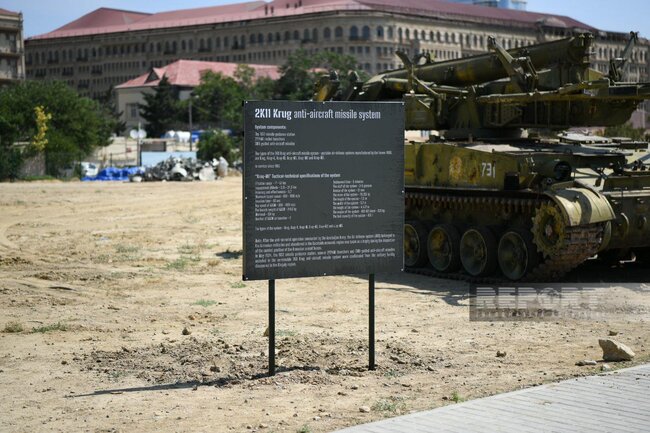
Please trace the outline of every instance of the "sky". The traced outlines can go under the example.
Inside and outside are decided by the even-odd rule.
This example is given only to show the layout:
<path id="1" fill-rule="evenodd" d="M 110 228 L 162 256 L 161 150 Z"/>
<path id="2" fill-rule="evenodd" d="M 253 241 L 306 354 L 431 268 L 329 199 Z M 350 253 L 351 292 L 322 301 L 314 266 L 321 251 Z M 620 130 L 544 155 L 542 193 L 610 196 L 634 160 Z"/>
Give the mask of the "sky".
<path id="1" fill-rule="evenodd" d="M 82 0 L 0 0 L 0 8 L 23 12 L 25 38 L 51 31 L 100 7 L 107 7 L 145 12 L 155 12 L 241 2 L 245 0 Z M 650 0 L 620 0 L 615 2 L 610 0 L 528 0 L 527 10 L 568 16 L 600 29 L 620 32 L 639 31 L 641 36 L 650 39 Z"/>

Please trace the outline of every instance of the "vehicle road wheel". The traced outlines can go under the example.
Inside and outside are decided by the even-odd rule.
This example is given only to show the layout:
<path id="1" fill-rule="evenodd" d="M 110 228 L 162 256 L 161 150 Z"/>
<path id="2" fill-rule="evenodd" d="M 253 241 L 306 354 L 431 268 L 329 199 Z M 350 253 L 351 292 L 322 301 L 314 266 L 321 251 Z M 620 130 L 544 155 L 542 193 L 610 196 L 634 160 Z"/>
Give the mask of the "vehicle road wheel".
<path id="1" fill-rule="evenodd" d="M 441 272 L 452 272 L 457 270 L 460 265 L 460 255 L 459 251 L 460 245 L 460 236 L 457 229 L 452 224 L 440 224 L 433 227 L 428 236 L 427 243 L 427 253 L 429 261 L 435 270 Z"/>
<path id="2" fill-rule="evenodd" d="M 427 259 L 426 250 L 424 247 L 426 240 L 426 230 L 422 224 L 422 223 L 416 221 L 406 222 L 404 228 L 404 238 L 403 242 L 404 250 L 404 264 L 408 267 L 420 267 L 424 265 Z"/>
<path id="3" fill-rule="evenodd" d="M 471 275 L 477 277 L 481 277 L 489 275 L 495 271 L 497 263 L 497 246 L 495 238 L 491 231 L 486 227 L 474 227 L 466 230 L 460 241 L 460 258 L 464 269 Z"/>
<path id="4" fill-rule="evenodd" d="M 516 281 L 522 278 L 539 264 L 539 258 L 531 234 L 527 232 L 516 230 L 511 230 L 504 233 L 501 237 L 498 247 L 498 260 L 500 268 L 504 276 L 511 280 Z"/>

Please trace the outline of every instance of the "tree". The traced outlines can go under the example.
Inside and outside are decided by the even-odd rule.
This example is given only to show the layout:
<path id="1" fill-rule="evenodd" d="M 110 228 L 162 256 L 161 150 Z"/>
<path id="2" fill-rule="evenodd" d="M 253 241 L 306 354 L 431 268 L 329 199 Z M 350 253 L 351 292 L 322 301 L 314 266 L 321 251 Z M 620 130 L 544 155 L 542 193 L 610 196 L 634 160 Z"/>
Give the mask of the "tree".
<path id="1" fill-rule="evenodd" d="M 122 115 L 123 113 L 119 111 L 117 105 L 113 87 L 111 86 L 104 95 L 100 95 L 98 100 L 102 108 L 106 112 L 108 116 L 112 121 L 111 130 L 114 134 L 118 136 L 122 134 L 126 129 L 126 122 L 121 120 Z"/>
<path id="2" fill-rule="evenodd" d="M 198 145 L 197 158 L 204 161 L 209 161 L 213 159 L 218 159 L 221 155 L 228 161 L 232 161 L 238 157 L 238 149 L 234 140 L 229 136 L 220 130 L 213 130 L 202 135 Z"/>
<path id="3" fill-rule="evenodd" d="M 27 81 L 0 89 L 0 160 L 4 160 L 0 169 L 0 178 L 10 178 L 18 175 L 16 165 L 22 157 L 41 153 L 45 155 L 47 173 L 56 176 L 61 168 L 90 154 L 96 147 L 108 144 L 111 124 L 114 120 L 94 101 L 82 97 L 62 82 Z M 13 146 L 15 142 L 31 143 L 22 154 Z"/>
<path id="4" fill-rule="evenodd" d="M 144 94 L 145 104 L 141 105 L 140 110 L 140 114 L 147 122 L 145 128 L 149 137 L 161 137 L 167 131 L 174 128 L 181 123 L 182 114 L 181 107 L 178 100 L 178 91 L 169 81 L 165 75 L 152 93 Z"/>
<path id="5" fill-rule="evenodd" d="M 242 105 L 245 100 L 262 100 L 271 98 L 275 88 L 275 81 L 265 77 L 256 78 L 254 69 L 247 65 L 239 64 L 232 77 L 225 76 L 220 73 L 207 72 L 202 77 L 201 84 L 193 90 L 193 119 L 204 128 L 216 129 L 215 132 L 203 136 L 200 142 L 198 155 L 200 159 L 211 159 L 215 157 L 222 156 L 231 161 L 238 156 L 238 149 L 242 147 L 243 115 Z M 220 130 L 231 130 L 231 135 L 221 134 Z"/>
<path id="6" fill-rule="evenodd" d="M 238 127 L 241 120 L 241 105 L 244 95 L 241 88 L 235 79 L 230 77 L 225 76 L 220 73 L 208 72 L 202 77 L 201 84 L 194 89 L 193 93 L 195 97 L 194 104 L 196 111 L 196 117 L 200 123 L 208 127 L 223 129 L 229 129 L 234 127 Z"/>
<path id="7" fill-rule="evenodd" d="M 286 63 L 280 67 L 281 77 L 277 82 L 275 99 L 300 100 L 309 100 L 313 96 L 314 85 L 320 76 L 329 71 L 339 72 L 342 88 L 346 88 L 349 84 L 348 79 L 348 74 L 355 70 L 356 62 L 354 57 L 329 51 L 320 51 L 312 55 L 304 50 L 298 50 L 290 55 Z M 361 72 L 361 79 L 366 78 L 366 74 Z"/>

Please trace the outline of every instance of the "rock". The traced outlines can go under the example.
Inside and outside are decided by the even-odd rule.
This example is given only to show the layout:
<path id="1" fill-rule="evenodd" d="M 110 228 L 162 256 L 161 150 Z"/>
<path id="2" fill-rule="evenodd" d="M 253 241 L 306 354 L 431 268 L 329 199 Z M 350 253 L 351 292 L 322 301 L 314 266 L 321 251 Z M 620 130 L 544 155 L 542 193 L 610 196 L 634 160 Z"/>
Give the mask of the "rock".
<path id="1" fill-rule="evenodd" d="M 210 371 L 213 372 L 219 372 L 221 371 L 220 367 L 214 365 L 210 367 Z"/>
<path id="2" fill-rule="evenodd" d="M 350 388 L 353 390 L 356 390 L 360 387 L 357 385 L 352 385 Z"/>
<path id="3" fill-rule="evenodd" d="M 363 413 L 369 413 L 371 409 L 369 408 L 371 407 L 365 406 L 361 406 L 360 408 L 359 406 L 359 411 Z"/>
<path id="4" fill-rule="evenodd" d="M 611 367 L 607 364 L 602 364 L 601 367 L 601 371 L 610 371 L 611 369 Z"/>
<path id="5" fill-rule="evenodd" d="M 599 344 L 603 351 L 603 360 L 612 362 L 621 361 L 629 361 L 634 358 L 635 354 L 629 347 L 612 339 L 599 339 Z"/>
<path id="6" fill-rule="evenodd" d="M 618 331 L 610 330 L 608 332 L 609 337 L 610 336 L 616 336 L 618 335 Z"/>
<path id="7" fill-rule="evenodd" d="M 259 426 L 260 429 L 264 429 L 268 428 L 268 424 L 264 423 L 261 423 Z"/>
<path id="8" fill-rule="evenodd" d="M 66 360 L 62 360 L 61 363 L 63 365 L 67 365 L 67 361 Z"/>
<path id="9" fill-rule="evenodd" d="M 322 418 L 319 416 L 314 416 L 313 419 L 314 421 L 318 421 Z"/>
<path id="10" fill-rule="evenodd" d="M 576 362 L 575 366 L 584 366 L 593 365 L 597 365 L 597 362 L 594 360 L 583 360 Z"/>
<path id="11" fill-rule="evenodd" d="M 507 355 L 506 351 L 502 351 L 498 350 L 496 354 L 496 357 L 505 357 Z"/>
<path id="12" fill-rule="evenodd" d="M 191 333 L 191 332 L 186 326 L 182 331 L 182 335 L 190 335 Z"/>

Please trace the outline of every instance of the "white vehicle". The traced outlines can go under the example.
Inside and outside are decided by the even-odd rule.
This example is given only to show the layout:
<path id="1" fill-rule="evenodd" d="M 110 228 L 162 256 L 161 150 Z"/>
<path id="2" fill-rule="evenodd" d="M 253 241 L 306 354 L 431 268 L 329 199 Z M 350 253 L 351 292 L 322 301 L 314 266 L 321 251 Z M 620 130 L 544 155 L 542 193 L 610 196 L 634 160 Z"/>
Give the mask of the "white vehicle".
<path id="1" fill-rule="evenodd" d="M 84 177 L 92 177 L 97 176 L 99 171 L 99 167 L 97 164 L 90 162 L 81 162 L 80 165 L 81 176 Z"/>

